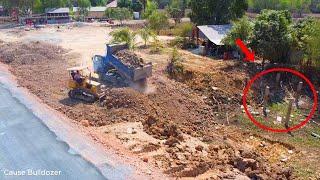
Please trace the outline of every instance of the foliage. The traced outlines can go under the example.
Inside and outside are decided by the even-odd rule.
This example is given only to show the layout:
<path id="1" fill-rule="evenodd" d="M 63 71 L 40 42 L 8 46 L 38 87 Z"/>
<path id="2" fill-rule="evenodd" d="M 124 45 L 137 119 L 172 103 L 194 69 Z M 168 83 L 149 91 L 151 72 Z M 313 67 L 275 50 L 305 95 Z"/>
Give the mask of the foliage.
<path id="1" fill-rule="evenodd" d="M 107 8 L 105 12 L 105 16 L 109 18 L 115 19 L 120 21 L 121 24 L 123 24 L 123 21 L 128 19 L 132 19 L 132 13 L 129 9 L 125 8 Z"/>
<path id="2" fill-rule="evenodd" d="M 171 2 L 167 8 L 168 15 L 169 13 L 172 19 L 173 18 L 175 21 L 175 23 L 180 22 L 181 18 L 183 18 L 185 9 L 183 9 L 184 5 L 183 7 L 182 1 L 178 0 L 171 0 Z"/>
<path id="3" fill-rule="evenodd" d="M 311 0 L 249 0 L 249 7 L 258 12 L 264 9 L 281 10 L 290 10 L 290 11 L 299 13 L 300 15 L 304 12 L 308 12 L 311 4 Z"/>
<path id="4" fill-rule="evenodd" d="M 190 15 L 191 19 L 194 23 L 198 25 L 213 24 L 224 24 L 229 23 L 229 21 L 243 16 L 246 10 L 248 5 L 246 0 L 191 0 L 190 5 L 192 12 Z"/>
<path id="5" fill-rule="evenodd" d="M 158 34 L 160 30 L 166 28 L 164 27 L 168 27 L 169 23 L 167 14 L 164 12 L 162 12 L 154 11 L 148 18 L 149 27 L 153 30 L 157 32 Z"/>
<path id="6" fill-rule="evenodd" d="M 287 11 L 263 10 L 261 14 L 257 18 L 255 22 L 252 40 L 252 46 L 256 52 L 258 52 L 260 56 L 264 59 L 268 59 L 273 63 L 277 62 L 280 63 L 285 63 L 289 61 L 288 57 L 292 46 L 293 45 L 292 30 L 290 26 L 292 21 L 290 13 Z"/>
<path id="7" fill-rule="evenodd" d="M 132 31 L 129 28 L 125 27 L 127 28 L 122 28 L 115 30 L 112 32 L 111 33 L 112 39 L 112 43 L 126 43 L 129 47 L 131 49 L 135 48 L 136 33 Z"/>
<path id="8" fill-rule="evenodd" d="M 172 76 L 176 76 L 184 72 L 184 65 L 182 64 L 183 58 L 182 60 L 181 56 L 176 48 L 174 48 L 171 55 L 167 68 L 167 70 L 168 74 Z"/>
<path id="9" fill-rule="evenodd" d="M 184 37 L 188 37 L 192 31 L 193 27 L 193 24 L 188 22 L 184 22 L 186 23 L 181 23 L 175 26 L 174 30 L 173 31 L 175 36 Z"/>
<path id="10" fill-rule="evenodd" d="M 294 33 L 296 40 L 297 49 L 302 51 L 304 55 L 304 61 L 305 59 L 307 65 L 314 65 L 320 67 L 320 43 L 319 45 L 320 39 L 320 22 L 312 18 L 307 18 L 297 22 L 294 26 Z"/>
<path id="11" fill-rule="evenodd" d="M 157 11 L 158 7 L 158 4 L 155 2 L 151 0 L 146 0 L 146 4 L 145 11 L 143 14 L 143 18 L 148 19 L 150 15 L 151 16 L 153 13 L 153 12 Z"/>
<path id="12" fill-rule="evenodd" d="M 136 1 L 132 1 L 130 6 L 133 11 L 136 12 L 141 12 L 143 8 L 143 7 L 142 3 L 138 0 L 134 0 Z"/>
<path id="13" fill-rule="evenodd" d="M 153 53 L 158 53 L 162 52 L 163 48 L 164 50 L 164 46 L 163 43 L 156 37 L 158 36 L 151 36 L 153 37 L 153 41 L 151 43 L 150 52 Z"/>
<path id="14" fill-rule="evenodd" d="M 106 1 L 108 0 L 90 0 L 92 6 L 105 6 L 106 5 Z"/>
<path id="15" fill-rule="evenodd" d="M 150 37 L 154 36 L 154 34 L 152 30 L 150 28 L 146 27 L 144 28 L 143 28 L 138 32 L 140 36 L 144 42 L 144 46 L 147 46 L 147 42 L 149 41 Z"/>
<path id="16" fill-rule="evenodd" d="M 248 42 L 252 35 L 253 31 L 253 23 L 250 22 L 248 18 L 248 17 L 245 16 L 245 17 L 233 22 L 233 26 L 231 30 L 223 40 L 222 39 L 223 43 L 224 43 L 228 45 L 235 46 L 235 42 L 237 38 L 239 38 L 243 41 L 248 43 Z"/>
<path id="17" fill-rule="evenodd" d="M 131 5 L 131 0 L 117 0 L 117 4 L 119 8 L 129 8 Z"/>
<path id="18" fill-rule="evenodd" d="M 79 15 L 83 17 L 84 19 L 85 17 L 86 16 L 87 16 L 89 12 L 89 8 L 91 7 L 91 4 L 89 0 L 77 0 L 78 6 Z"/>

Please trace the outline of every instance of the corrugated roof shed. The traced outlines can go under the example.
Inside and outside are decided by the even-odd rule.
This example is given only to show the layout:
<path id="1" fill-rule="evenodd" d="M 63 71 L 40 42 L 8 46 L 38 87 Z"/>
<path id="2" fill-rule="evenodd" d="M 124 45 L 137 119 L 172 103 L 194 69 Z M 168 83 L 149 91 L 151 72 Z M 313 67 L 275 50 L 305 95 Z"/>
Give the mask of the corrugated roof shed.
<path id="1" fill-rule="evenodd" d="M 223 45 L 222 40 L 227 34 L 230 30 L 231 30 L 232 26 L 231 24 L 227 24 L 225 25 L 211 25 L 197 26 L 204 36 L 212 42 L 217 45 Z"/>

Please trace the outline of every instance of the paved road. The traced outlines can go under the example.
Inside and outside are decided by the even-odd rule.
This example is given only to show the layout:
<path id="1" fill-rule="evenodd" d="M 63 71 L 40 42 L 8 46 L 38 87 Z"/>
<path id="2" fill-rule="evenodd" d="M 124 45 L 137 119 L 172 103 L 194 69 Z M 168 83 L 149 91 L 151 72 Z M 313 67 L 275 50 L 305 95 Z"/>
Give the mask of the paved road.
<path id="1" fill-rule="evenodd" d="M 24 105 L 20 103 L 0 84 L 0 179 L 15 179 L 32 180 L 36 179 L 81 180 L 94 180 L 105 179 L 103 175 L 91 164 L 78 155 L 70 154 L 68 145 L 63 142 L 57 140 L 56 136 L 36 117 Z M 20 170 L 21 173 L 30 173 L 30 169 L 34 171 L 34 174 L 38 170 L 57 171 L 55 172 L 46 172 L 56 176 L 45 175 L 47 176 L 6 176 L 10 173 L 19 173 L 19 172 L 11 172 Z M 113 173 L 112 177 L 116 177 Z"/>

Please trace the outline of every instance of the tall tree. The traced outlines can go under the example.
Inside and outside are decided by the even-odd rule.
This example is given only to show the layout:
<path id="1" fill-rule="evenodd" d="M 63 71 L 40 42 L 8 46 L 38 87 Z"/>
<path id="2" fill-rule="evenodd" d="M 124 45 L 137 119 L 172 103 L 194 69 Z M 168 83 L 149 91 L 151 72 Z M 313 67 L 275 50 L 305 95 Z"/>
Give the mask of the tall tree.
<path id="1" fill-rule="evenodd" d="M 91 7 L 91 4 L 89 0 L 79 0 L 77 1 L 78 3 L 78 10 L 80 17 L 81 15 L 84 21 L 86 19 L 84 18 L 88 15 L 90 7 Z"/>
<path id="2" fill-rule="evenodd" d="M 192 12 L 190 16 L 192 21 L 197 24 L 199 25 L 208 24 L 224 24 L 229 23 L 229 21 L 243 16 L 247 8 L 247 1 L 245 0 L 191 0 L 190 4 L 192 11 Z"/>
<path id="3" fill-rule="evenodd" d="M 168 7 L 167 6 L 167 11 L 170 15 L 172 19 L 173 18 L 174 19 L 176 24 L 179 22 L 180 22 L 181 18 L 183 18 L 184 14 L 183 4 L 182 4 L 183 2 L 179 0 L 171 0 L 171 1 Z"/>
<path id="4" fill-rule="evenodd" d="M 124 20 L 131 19 L 132 19 L 133 15 L 131 11 L 127 8 L 107 8 L 105 12 L 105 16 L 109 18 L 115 19 L 120 21 L 121 25 L 122 25 Z"/>
<path id="5" fill-rule="evenodd" d="M 289 53 L 293 45 L 293 41 L 291 25 L 292 21 L 291 14 L 287 11 L 263 10 L 261 14 L 257 18 L 257 20 L 255 21 L 253 34 L 252 43 L 251 43 L 255 51 L 264 59 L 270 60 L 273 63 L 277 62 L 278 63 L 285 63 L 289 62 Z"/>

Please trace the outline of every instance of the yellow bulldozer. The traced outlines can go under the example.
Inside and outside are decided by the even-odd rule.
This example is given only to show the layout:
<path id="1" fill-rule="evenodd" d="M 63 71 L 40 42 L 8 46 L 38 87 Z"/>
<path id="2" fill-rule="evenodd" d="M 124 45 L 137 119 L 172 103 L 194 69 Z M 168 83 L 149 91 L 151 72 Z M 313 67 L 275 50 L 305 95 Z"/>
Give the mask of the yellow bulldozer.
<path id="1" fill-rule="evenodd" d="M 88 103 L 93 103 L 99 100 L 101 101 L 105 96 L 102 85 L 98 82 L 94 81 L 91 77 L 91 72 L 89 76 L 84 74 L 84 71 L 88 70 L 88 67 L 73 67 L 68 69 L 67 69 L 70 76 L 70 78 L 68 82 L 68 86 L 70 90 L 68 94 L 71 99 L 75 99 L 84 101 Z"/>

